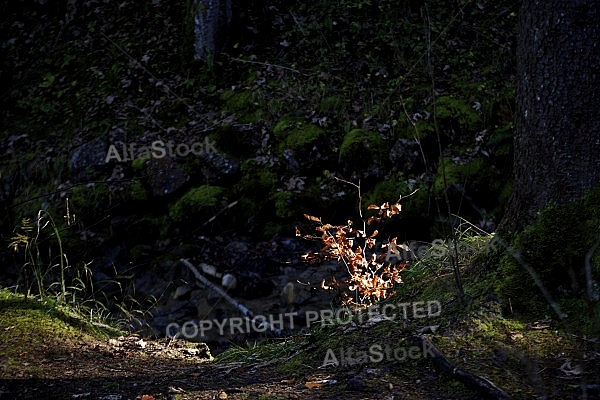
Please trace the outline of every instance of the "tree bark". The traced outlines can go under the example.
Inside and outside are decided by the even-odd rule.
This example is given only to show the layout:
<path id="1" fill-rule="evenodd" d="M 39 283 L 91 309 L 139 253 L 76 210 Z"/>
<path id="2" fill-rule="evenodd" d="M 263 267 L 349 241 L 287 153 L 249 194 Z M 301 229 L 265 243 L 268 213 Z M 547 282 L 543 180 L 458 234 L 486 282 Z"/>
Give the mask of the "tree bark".
<path id="1" fill-rule="evenodd" d="M 517 53 L 517 72 L 518 86 L 516 103 L 514 177 L 514 191 L 498 231 L 507 233 L 516 232 L 533 221 L 540 210 L 551 202 L 562 204 L 581 198 L 591 187 L 600 182 L 600 60 L 600 2 L 593 0 L 523 0 L 520 12 L 520 30 Z"/>
<path id="2" fill-rule="evenodd" d="M 196 10 L 194 20 L 195 48 L 194 56 L 196 60 L 207 60 L 224 47 L 232 19 L 232 0 L 194 0 Z"/>

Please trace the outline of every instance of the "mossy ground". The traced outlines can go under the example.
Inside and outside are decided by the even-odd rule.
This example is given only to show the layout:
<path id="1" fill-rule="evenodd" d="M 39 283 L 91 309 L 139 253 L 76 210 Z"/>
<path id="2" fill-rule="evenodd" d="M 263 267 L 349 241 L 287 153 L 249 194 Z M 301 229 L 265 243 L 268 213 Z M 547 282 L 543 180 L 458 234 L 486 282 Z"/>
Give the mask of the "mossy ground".
<path id="1" fill-rule="evenodd" d="M 113 333 L 100 330 L 66 314 L 53 304 L 43 304 L 34 299 L 24 302 L 23 298 L 1 290 L 0 334 L 3 365 L 0 386 L 17 389 L 21 382 L 37 389 L 29 392 L 21 398 L 37 398 L 44 393 L 79 393 L 92 382 L 98 382 L 97 368 L 106 368 L 109 372 L 101 380 L 102 388 L 93 393 L 134 393 L 151 395 L 158 399 L 167 399 L 174 381 L 183 392 L 170 392 L 176 399 L 209 398 L 225 394 L 233 399 L 280 398 L 348 398 L 399 396 L 408 399 L 425 399 L 435 397 L 454 399 L 479 399 L 481 395 L 436 369 L 431 358 L 392 360 L 351 365 L 323 366 L 330 349 L 339 357 L 339 350 L 368 351 L 373 344 L 394 349 L 411 347 L 408 339 L 420 328 L 433 325 L 434 333 L 427 334 L 432 343 L 459 367 L 489 380 L 518 400 L 542 396 L 549 398 L 573 398 L 583 393 L 580 385 L 593 382 L 599 373 L 596 316 L 582 313 L 582 302 L 562 301 L 561 306 L 569 316 L 566 323 L 561 323 L 545 302 L 530 302 L 540 313 L 514 314 L 494 292 L 498 277 L 497 257 L 484 253 L 488 239 L 470 234 L 459 239 L 471 241 L 470 248 L 482 250 L 471 254 L 462 254 L 458 261 L 465 293 L 462 301 L 457 294 L 455 282 L 447 257 L 427 258 L 413 263 L 403 272 L 404 282 L 398 286 L 396 294 L 379 305 L 379 311 L 386 304 L 438 301 L 442 305 L 441 314 L 426 318 L 416 318 L 408 311 L 409 320 L 400 318 L 373 322 L 368 318 L 313 324 L 310 328 L 289 337 L 271 339 L 234 346 L 207 363 L 202 360 L 162 358 L 141 352 L 112 353 L 103 346 Z M 77 379 L 69 380 L 61 366 L 65 361 L 78 366 Z M 167 378 L 149 378 L 164 370 L 166 364 L 170 369 Z M 183 350 L 193 345 L 177 340 Z M 46 379 L 52 379 L 53 387 L 49 388 Z M 136 390 L 130 382 L 140 382 Z M 129 375 L 129 385 L 122 380 Z"/>
<path id="2" fill-rule="evenodd" d="M 600 279 L 600 252 L 598 246 L 600 227 L 600 187 L 596 187 L 581 199 L 562 205 L 550 204 L 542 211 L 536 221 L 513 239 L 511 251 L 504 254 L 500 261 L 498 272 L 499 277 L 495 289 L 506 303 L 511 298 L 511 305 L 514 309 L 527 314 L 532 308 L 531 303 L 538 303 L 544 297 L 538 289 L 532 294 L 530 289 L 537 286 L 532 275 L 520 266 L 522 262 L 527 263 L 535 272 L 539 281 L 545 288 L 550 296 L 563 301 L 580 310 L 572 314 L 570 319 L 586 316 L 594 317 L 593 331 L 586 333 L 591 334 L 600 329 L 600 323 L 597 319 L 600 315 L 600 308 L 596 302 L 599 296 L 597 283 Z M 592 285 L 592 299 L 589 298 L 586 273 L 588 266 Z M 586 323 L 580 326 L 591 326 Z"/>
<path id="3" fill-rule="evenodd" d="M 16 372 L 15 376 L 37 376 L 44 368 L 38 363 L 47 357 L 67 356 L 77 347 L 103 340 L 120 332 L 109 327 L 102 329 L 93 325 L 74 312 L 68 307 L 58 305 L 56 301 L 49 299 L 43 301 L 35 297 L 26 300 L 22 295 L 14 294 L 4 289 L 0 291 L 0 333 L 1 353 L 5 363 Z M 5 368 L 3 378 L 10 377 Z"/>

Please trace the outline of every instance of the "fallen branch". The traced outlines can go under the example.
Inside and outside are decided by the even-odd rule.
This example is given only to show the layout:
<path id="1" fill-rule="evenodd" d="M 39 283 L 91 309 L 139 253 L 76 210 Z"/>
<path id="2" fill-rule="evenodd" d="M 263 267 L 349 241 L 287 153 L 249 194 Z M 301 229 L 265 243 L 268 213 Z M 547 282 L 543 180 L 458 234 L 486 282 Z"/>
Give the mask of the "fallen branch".
<path id="1" fill-rule="evenodd" d="M 488 398 L 500 400 L 512 400 L 511 396 L 496 386 L 490 381 L 482 377 L 480 377 L 462 369 L 448 359 L 424 336 L 410 336 L 408 340 L 412 345 L 417 345 L 421 348 L 428 348 L 434 356 L 434 363 L 439 369 L 448 374 L 453 378 L 478 391 Z"/>
<path id="2" fill-rule="evenodd" d="M 280 330 L 272 327 L 267 321 L 265 317 L 256 321 L 257 317 L 251 310 L 241 303 L 230 296 L 221 288 L 210 281 L 199 272 L 197 268 L 186 259 L 179 259 L 193 274 L 197 280 L 219 295 L 230 304 L 241 312 L 244 317 L 252 323 L 256 323 L 259 325 L 265 325 L 267 329 L 276 333 L 277 335 L 280 334 Z"/>

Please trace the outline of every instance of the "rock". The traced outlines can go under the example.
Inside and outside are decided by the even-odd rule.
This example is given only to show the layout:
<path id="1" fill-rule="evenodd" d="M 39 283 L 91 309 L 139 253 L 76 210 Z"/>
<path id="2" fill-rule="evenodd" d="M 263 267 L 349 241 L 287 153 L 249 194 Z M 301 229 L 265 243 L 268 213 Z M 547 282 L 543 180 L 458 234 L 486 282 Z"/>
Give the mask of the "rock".
<path id="1" fill-rule="evenodd" d="M 169 157 L 163 158 L 152 158 L 147 161 L 145 165 L 146 171 L 148 178 L 148 182 L 151 188 L 153 195 L 158 197 L 167 195 L 172 193 L 179 189 L 187 182 L 189 178 L 186 174 L 173 159 Z"/>
<path id="2" fill-rule="evenodd" d="M 89 171 L 92 171 L 92 175 L 106 168 L 106 158 L 108 151 L 108 144 L 106 136 L 101 136 L 79 146 L 73 150 L 69 164 L 70 168 L 74 175 L 80 178 L 89 178 Z"/>
<path id="3" fill-rule="evenodd" d="M 177 287 L 173 295 L 173 299 L 178 300 L 184 300 L 189 298 L 192 290 L 190 286 L 185 285 Z"/>
<path id="4" fill-rule="evenodd" d="M 351 391 L 361 391 L 365 388 L 363 379 L 362 378 L 358 376 L 354 376 L 349 379 L 346 386 L 346 390 Z"/>
<path id="5" fill-rule="evenodd" d="M 229 290 L 234 290 L 237 286 L 237 279 L 234 275 L 230 274 L 225 274 L 222 279 L 221 283 L 223 287 Z"/>
<path id="6" fill-rule="evenodd" d="M 407 139 L 398 139 L 389 152 L 389 158 L 390 160 L 398 170 L 407 173 L 421 172 L 424 167 L 421 152 L 419 145 L 416 141 Z"/>
<path id="7" fill-rule="evenodd" d="M 281 295 L 284 303 L 285 304 L 289 307 L 293 305 L 295 303 L 296 299 L 296 291 L 293 282 L 289 282 L 283 287 Z"/>
<path id="8" fill-rule="evenodd" d="M 200 263 L 200 265 L 199 265 L 201 269 L 204 274 L 218 278 L 221 278 L 222 274 L 218 272 L 216 267 L 212 265 L 204 263 Z"/>
<path id="9" fill-rule="evenodd" d="M 213 151 L 202 153 L 200 156 L 213 170 L 218 172 L 219 176 L 226 176 L 231 175 L 237 173 L 240 169 L 240 162 L 236 160 L 230 159 L 220 154 Z"/>
<path id="10" fill-rule="evenodd" d="M 247 276 L 243 276 L 239 283 L 239 297 L 246 299 L 255 299 L 268 296 L 272 293 L 275 286 L 273 282 L 267 279 L 262 279 L 256 274 L 252 274 Z"/>

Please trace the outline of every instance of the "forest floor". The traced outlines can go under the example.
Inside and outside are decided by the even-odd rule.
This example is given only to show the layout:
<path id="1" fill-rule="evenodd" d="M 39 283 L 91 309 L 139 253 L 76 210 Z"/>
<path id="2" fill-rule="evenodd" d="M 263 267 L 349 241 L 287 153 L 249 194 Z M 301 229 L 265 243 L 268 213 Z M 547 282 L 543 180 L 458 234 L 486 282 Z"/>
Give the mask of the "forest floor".
<path id="1" fill-rule="evenodd" d="M 294 399 L 366 399 L 479 399 L 483 398 L 548 399 L 600 399 L 597 378 L 600 374 L 600 345 L 597 338 L 576 335 L 571 328 L 550 316 L 537 320 L 502 311 L 493 295 L 486 294 L 489 281 L 481 268 L 464 274 L 466 300 L 460 303 L 449 290 L 453 281 L 450 274 L 439 274 L 437 278 L 423 279 L 425 271 L 414 271 L 412 283 L 409 277 L 399 294 L 386 303 L 397 306 L 403 302 L 429 301 L 438 297 L 443 313 L 422 319 L 392 320 L 372 315 L 366 320 L 314 326 L 290 337 L 270 339 L 258 344 L 237 345 L 213 358 L 205 344 L 165 338 L 151 339 L 132 334 L 122 336 L 87 324 L 50 301 L 26 300 L 5 290 L 0 291 L 0 398 L 15 399 Z M 432 354 L 425 345 L 413 358 L 399 355 L 416 344 L 411 339 L 424 337 L 436 347 L 444 359 Z M 471 386 L 475 375 L 480 377 L 479 388 Z M 450 370 L 439 367 L 445 362 L 450 363 Z M 330 361 L 339 361 L 339 365 L 323 365 Z M 394 351 L 385 353 L 386 346 Z"/>

